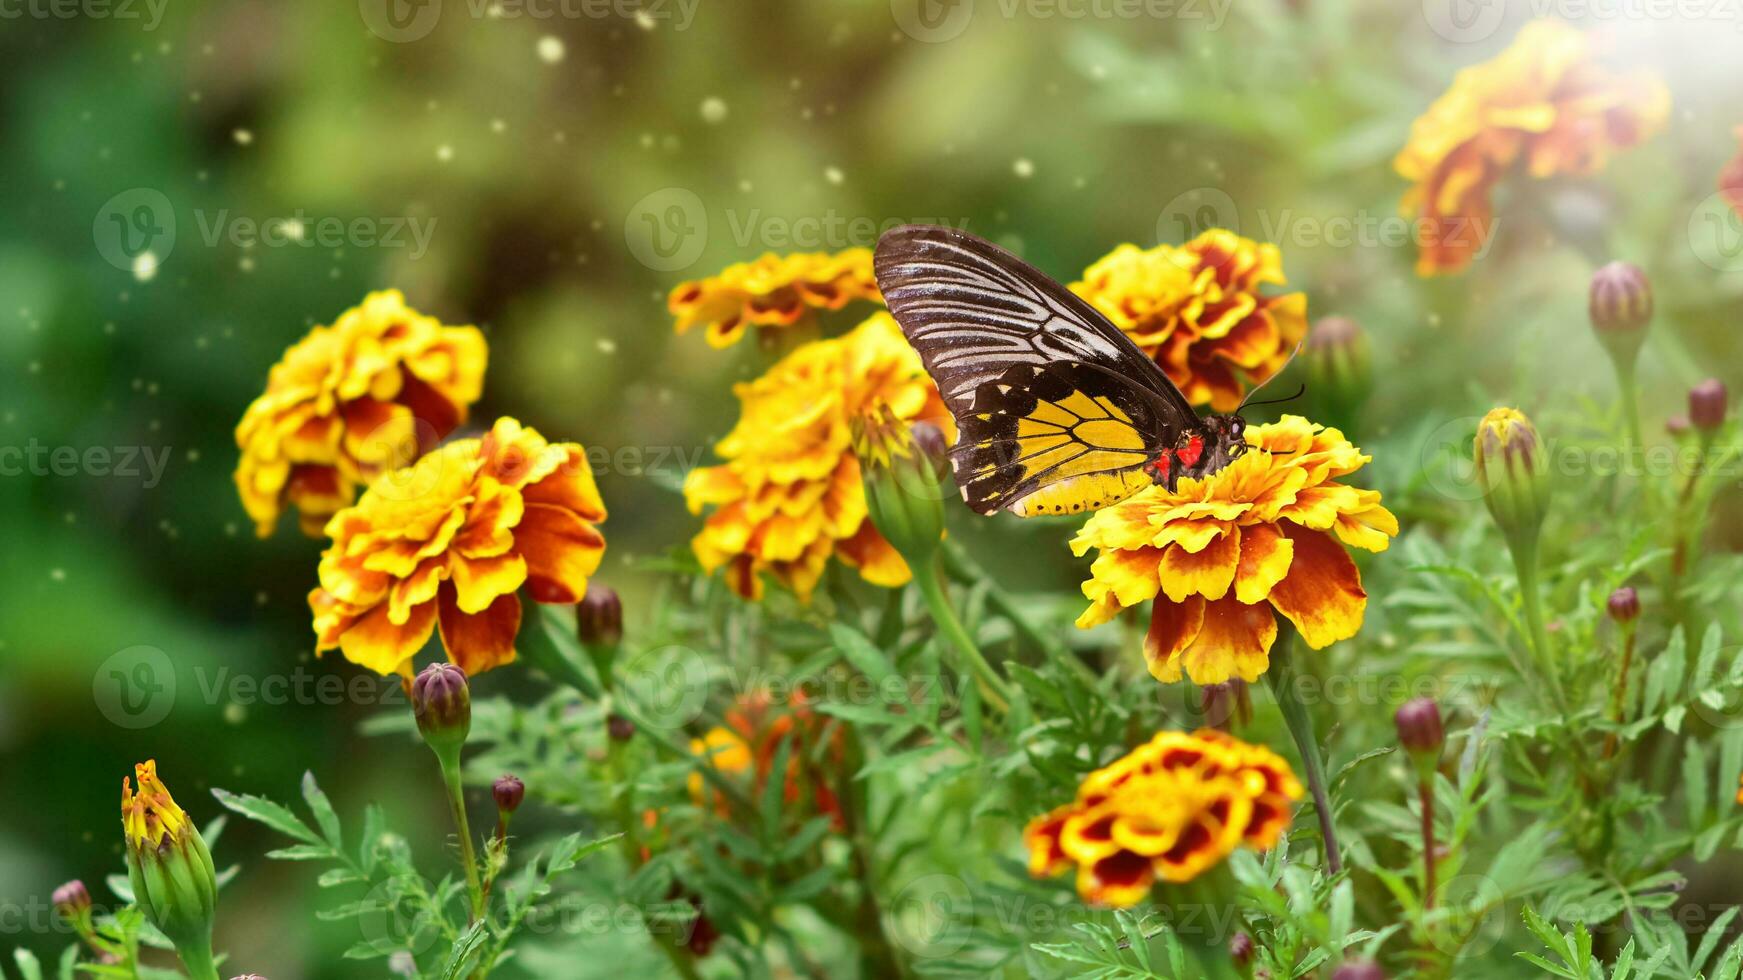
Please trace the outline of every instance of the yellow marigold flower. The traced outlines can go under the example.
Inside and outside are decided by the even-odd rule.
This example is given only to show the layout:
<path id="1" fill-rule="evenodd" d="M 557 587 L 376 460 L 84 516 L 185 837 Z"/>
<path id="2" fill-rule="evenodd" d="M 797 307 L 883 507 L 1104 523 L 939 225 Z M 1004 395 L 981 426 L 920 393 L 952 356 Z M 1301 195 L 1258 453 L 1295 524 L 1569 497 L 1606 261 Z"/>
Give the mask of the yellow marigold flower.
<path id="1" fill-rule="evenodd" d="M 482 439 L 457 440 L 374 482 L 356 505 L 334 515 L 325 529 L 333 541 L 321 557 L 318 586 L 309 596 L 319 652 L 338 648 L 347 659 L 383 674 L 412 675 L 411 659 L 437 627 L 450 660 L 472 675 L 512 661 L 522 608 L 515 592 L 524 585 L 535 602 L 572 604 L 581 600 L 606 546 L 596 526 L 607 515 L 581 445 L 553 443 L 511 418 L 501 418 Z"/>
<path id="2" fill-rule="evenodd" d="M 860 466 L 852 447 L 851 422 L 880 401 L 902 422 L 925 418 L 947 424 L 948 415 L 919 358 L 888 313 L 880 312 L 841 337 L 807 343 L 789 354 L 758 379 L 735 387 L 742 409 L 738 424 L 715 448 L 726 463 L 690 472 L 684 490 L 692 514 L 714 507 L 692 544 L 697 558 L 708 573 L 726 567 L 731 586 L 739 595 L 754 599 L 762 596 L 762 573 L 767 572 L 807 602 L 831 555 L 858 569 L 866 581 L 894 587 L 910 579 L 907 564 L 870 522 Z"/>
<path id="3" fill-rule="evenodd" d="M 121 805 L 129 880 L 136 902 L 157 928 L 170 938 L 192 976 L 218 976 L 212 968 L 211 939 L 217 892 L 215 868 L 207 846 L 186 813 L 179 807 L 157 775 L 154 761 L 146 761 L 135 766 L 138 789 L 136 793 L 130 780 L 124 778 Z"/>
<path id="4" fill-rule="evenodd" d="M 1415 184 L 1402 199 L 1401 212 L 1423 222 L 1417 271 L 1421 276 L 1460 270 L 1485 248 L 1493 226 L 1492 185 L 1519 162 L 1534 179 L 1560 174 L 1587 175 L 1601 171 L 1611 150 L 1640 144 L 1662 126 L 1669 114 L 1670 96 L 1663 82 L 1647 70 L 1617 75 L 1597 63 L 1592 38 L 1562 21 L 1541 18 L 1526 25 L 1506 51 L 1491 60 L 1459 71 L 1451 88 L 1414 122 L 1407 144 L 1394 161 L 1396 173 Z"/>
<path id="5" fill-rule="evenodd" d="M 838 310 L 854 300 L 882 301 L 873 274 L 871 249 L 853 248 L 837 253 L 803 253 L 781 256 L 770 252 L 751 262 L 733 264 L 714 277 L 681 283 L 670 292 L 667 305 L 676 318 L 676 331 L 681 334 L 702 323 L 709 345 L 722 349 L 738 342 L 748 326 L 775 328 L 790 327 L 807 317 L 814 309 Z"/>
<path id="6" fill-rule="evenodd" d="M 690 745 L 692 755 L 704 759 L 721 773 L 732 775 L 742 774 L 750 769 L 754 761 L 749 743 L 736 732 L 723 726 L 714 726 L 701 738 L 692 739 Z M 700 805 L 704 803 L 705 776 L 692 770 L 686 782 L 693 800 Z M 718 800 L 716 808 L 724 813 L 726 809 L 725 800 Z"/>
<path id="7" fill-rule="evenodd" d="M 1285 761 L 1267 748 L 1248 744 L 1216 730 L 1206 729 L 1193 733 L 1166 731 L 1082 781 L 1074 801 L 1030 822 L 1023 833 L 1032 876 L 1054 876 L 1075 867 L 1077 891 L 1087 901 L 1106 906 L 1129 907 L 1143 900 L 1154 882 L 1180 883 L 1192 880 L 1242 845 L 1265 851 L 1276 844 L 1290 821 L 1293 802 L 1302 796 L 1302 787 Z"/>
<path id="8" fill-rule="evenodd" d="M 1089 267 L 1070 288 L 1097 308 L 1154 359 L 1194 405 L 1209 404 L 1218 413 L 1236 409 L 1248 385 L 1262 384 L 1281 369 L 1307 331 L 1305 294 L 1299 292 L 1273 296 L 1260 293 L 1262 285 L 1286 286 L 1278 248 L 1214 228 L 1182 246 L 1161 245 L 1147 250 L 1125 243 Z"/>
<path id="9" fill-rule="evenodd" d="M 1297 416 L 1286 416 L 1274 424 L 1248 426 L 1246 440 L 1256 449 L 1202 480 L 1182 480 L 1174 494 L 1159 485 L 1094 514 L 1070 544 L 1077 555 L 1100 549 L 1082 593 L 1093 602 L 1076 622 L 1083 629 L 1108 621 L 1122 609 L 1155 599 L 1144 651 L 1153 677 L 1165 682 L 1178 681 L 1183 670 L 1197 685 L 1217 684 L 1235 677 L 1251 682 L 1266 670 L 1278 627 L 1272 609 L 1290 619 L 1308 644 L 1317 649 L 1356 634 L 1363 619 L 1366 597 L 1355 562 L 1339 543 L 1378 552 L 1399 532 L 1396 518 L 1380 504 L 1380 493 L 1335 483 L 1370 460 L 1335 429 L 1324 428 Z"/>
<path id="10" fill-rule="evenodd" d="M 303 532 L 316 537 L 329 517 L 354 500 L 357 489 L 381 473 L 410 462 L 465 420 L 469 406 L 480 397 L 488 352 L 482 334 L 473 326 L 449 327 L 406 306 L 400 291 L 371 292 L 360 305 L 343 313 L 332 326 L 318 326 L 290 348 L 270 372 L 267 390 L 250 405 L 234 432 L 241 456 L 234 478 L 244 506 L 261 538 L 271 535 L 286 503 L 298 509 Z"/>

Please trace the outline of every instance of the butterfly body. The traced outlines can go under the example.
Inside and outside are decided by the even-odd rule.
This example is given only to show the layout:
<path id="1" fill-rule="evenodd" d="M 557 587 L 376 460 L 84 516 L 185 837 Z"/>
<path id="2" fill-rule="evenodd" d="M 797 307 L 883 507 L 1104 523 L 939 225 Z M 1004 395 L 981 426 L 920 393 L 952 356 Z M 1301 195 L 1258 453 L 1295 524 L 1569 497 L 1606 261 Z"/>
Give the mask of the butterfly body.
<path id="1" fill-rule="evenodd" d="M 965 502 L 983 515 L 1005 509 L 1022 516 L 1077 513 L 1099 509 L 1156 484 L 1174 490 L 1182 478 L 1199 478 L 1222 468 L 1245 451 L 1244 422 L 1237 414 L 1200 417 L 1160 368 L 1107 319 L 1055 281 L 988 242 L 950 227 L 904 226 L 881 238 L 874 259 L 875 274 L 888 306 L 929 371 L 957 421 L 959 438 L 950 455 Z"/>

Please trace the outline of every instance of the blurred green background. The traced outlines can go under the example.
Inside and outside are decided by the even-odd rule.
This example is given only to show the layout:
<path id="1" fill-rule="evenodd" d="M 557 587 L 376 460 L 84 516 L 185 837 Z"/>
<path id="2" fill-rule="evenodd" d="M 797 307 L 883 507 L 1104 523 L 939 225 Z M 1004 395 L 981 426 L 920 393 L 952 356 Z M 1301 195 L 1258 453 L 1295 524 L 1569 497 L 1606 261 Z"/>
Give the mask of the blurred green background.
<path id="1" fill-rule="evenodd" d="M 876 229 L 907 220 L 944 219 L 1010 246 L 1066 282 L 1119 242 L 1179 241 L 1212 222 L 1276 243 L 1313 316 L 1352 315 L 1372 334 L 1378 387 L 1359 429 L 1382 490 L 1418 478 L 1425 434 L 1501 399 L 1533 411 L 1613 391 L 1609 367 L 1584 322 L 1589 270 L 1613 256 L 1645 265 L 1656 282 L 1662 316 L 1643 363 L 1645 420 L 1654 434 L 1701 375 L 1736 376 L 1743 233 L 1710 199 L 1742 118 L 1737 22 L 1609 16 L 1615 64 L 1659 70 L 1676 103 L 1667 130 L 1590 180 L 1510 181 L 1501 188 L 1499 240 L 1470 273 L 1442 281 L 1413 276 L 1414 249 L 1377 238 L 1405 187 L 1389 167 L 1413 120 L 1463 67 L 1502 49 L 1529 11 L 1479 3 L 1467 28 L 1416 2 L 1216 0 L 1132 6 L 978 0 L 883 0 L 487 3 L 483 0 L 337 3 L 4 0 L 0 15 L 0 445 L 38 454 L 0 478 L 0 881 L 0 946 L 25 945 L 49 960 L 66 940 L 46 928 L 49 890 L 71 876 L 96 884 L 121 867 L 116 807 L 121 776 L 151 756 L 182 804 L 203 821 L 217 814 L 210 786 L 289 797 L 302 770 L 314 769 L 348 819 L 378 799 L 402 829 L 444 832 L 422 747 L 357 733 L 387 694 L 324 696 L 314 679 L 357 672 L 337 658 L 315 661 L 306 602 L 320 546 L 287 523 L 268 541 L 256 541 L 233 493 L 233 427 L 284 347 L 379 287 L 399 287 L 417 309 L 486 330 L 493 360 L 473 425 L 502 414 L 614 454 L 599 476 L 610 511 L 606 576 L 634 603 L 652 591 L 633 563 L 686 542 L 696 525 L 673 488 L 732 422 L 730 384 L 765 363 L 752 342 L 723 353 L 672 332 L 663 297 L 674 284 L 764 252 L 872 246 Z M 242 862 L 247 904 L 226 906 L 220 943 L 275 980 L 379 975 L 379 967 L 332 965 L 355 938 L 311 921 L 312 875 L 259 857 L 278 842 L 255 827 L 231 827 L 218 863 Z M 972 520 L 952 518 L 985 564 L 1072 596 L 1082 575 L 1058 525 Z M 301 220 L 304 237 L 239 245 L 238 227 Z M 69 469 L 51 463 L 57 446 L 81 455 Z"/>

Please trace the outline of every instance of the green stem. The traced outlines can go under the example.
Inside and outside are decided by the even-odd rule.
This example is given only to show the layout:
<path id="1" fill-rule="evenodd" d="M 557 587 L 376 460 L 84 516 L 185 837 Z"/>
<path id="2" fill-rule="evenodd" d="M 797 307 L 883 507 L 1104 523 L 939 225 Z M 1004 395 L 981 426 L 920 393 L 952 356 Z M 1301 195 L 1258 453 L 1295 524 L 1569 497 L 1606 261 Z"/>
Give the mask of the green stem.
<path id="1" fill-rule="evenodd" d="M 177 946 L 176 951 L 188 973 L 191 980 L 219 980 L 219 975 L 217 971 L 209 937 L 183 946 Z"/>
<path id="2" fill-rule="evenodd" d="M 1019 600 L 1001 587 L 953 541 L 945 541 L 941 547 L 946 573 L 961 582 L 973 584 L 986 583 L 988 604 L 1009 622 L 1016 633 L 1056 663 L 1078 674 L 1092 688 L 1098 685 L 1101 677 L 1053 633 L 1036 626 Z"/>
<path id="3" fill-rule="evenodd" d="M 457 828 L 460 842 L 461 858 L 464 867 L 470 902 L 470 921 L 475 922 L 484 916 L 483 890 L 478 868 L 478 864 L 465 804 L 458 753 L 453 753 L 453 758 L 437 753 L 450 805 Z"/>
<path id="4" fill-rule="evenodd" d="M 1304 773 L 1316 809 L 1326 857 L 1326 870 L 1330 876 L 1342 871 L 1341 851 L 1338 844 L 1322 757 L 1311 715 L 1300 699 L 1292 648 L 1294 629 L 1286 624 L 1280 624 L 1279 634 L 1270 655 L 1270 665 L 1265 675 L 1292 738 L 1302 758 Z"/>
<path id="5" fill-rule="evenodd" d="M 987 703 L 1002 715 L 1009 711 L 1009 696 L 1002 678 L 985 659 L 952 608 L 939 580 L 935 566 L 929 562 L 919 562 L 913 566 L 913 577 L 938 628 L 973 673 Z"/>
<path id="6" fill-rule="evenodd" d="M 1569 710 L 1558 667 L 1549 639 L 1542 611 L 1541 592 L 1538 579 L 1538 535 L 1534 532 L 1523 536 L 1511 547 L 1529 639 L 1540 673 L 1549 686 L 1556 707 L 1565 718 Z"/>
<path id="7" fill-rule="evenodd" d="M 1421 829 L 1423 844 L 1424 876 L 1423 909 L 1425 913 L 1432 910 L 1435 902 L 1437 861 L 1435 851 L 1434 824 L 1434 779 L 1430 772 L 1419 777 L 1419 799 L 1421 811 Z"/>
<path id="8" fill-rule="evenodd" d="M 1635 358 L 1616 358 L 1616 371 L 1625 427 L 1624 460 L 1630 464 L 1633 460 L 1633 454 L 1642 450 L 1644 446 L 1641 430 Z"/>

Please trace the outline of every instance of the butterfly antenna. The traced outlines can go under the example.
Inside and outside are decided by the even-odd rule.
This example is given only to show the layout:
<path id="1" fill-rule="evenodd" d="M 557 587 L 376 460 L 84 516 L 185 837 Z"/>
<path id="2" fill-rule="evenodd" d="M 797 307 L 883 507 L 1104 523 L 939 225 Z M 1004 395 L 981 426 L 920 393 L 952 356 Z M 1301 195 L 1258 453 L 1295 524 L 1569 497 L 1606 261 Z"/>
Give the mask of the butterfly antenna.
<path id="1" fill-rule="evenodd" d="M 1251 398 L 1266 387 L 1285 371 L 1302 351 L 1304 344 L 1299 342 L 1284 363 L 1272 375 L 1266 382 L 1257 386 L 1250 391 L 1235 411 L 1237 415 L 1250 404 L 1257 405 L 1273 404 L 1289 401 L 1300 396 L 1305 390 L 1305 386 L 1295 394 L 1286 398 L 1269 401 L 1257 402 L 1249 402 Z"/>
<path id="2" fill-rule="evenodd" d="M 1307 387 L 1304 382 L 1296 392 L 1286 397 L 1255 402 L 1245 401 L 1237 408 L 1237 413 L 1246 407 L 1279 404 L 1295 400 L 1305 394 Z"/>

